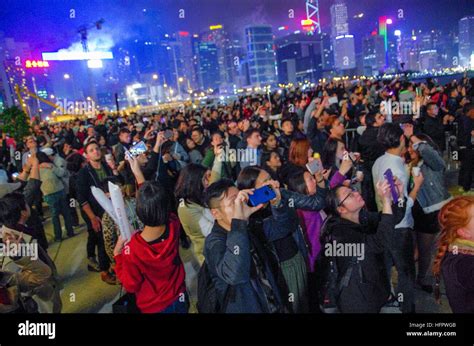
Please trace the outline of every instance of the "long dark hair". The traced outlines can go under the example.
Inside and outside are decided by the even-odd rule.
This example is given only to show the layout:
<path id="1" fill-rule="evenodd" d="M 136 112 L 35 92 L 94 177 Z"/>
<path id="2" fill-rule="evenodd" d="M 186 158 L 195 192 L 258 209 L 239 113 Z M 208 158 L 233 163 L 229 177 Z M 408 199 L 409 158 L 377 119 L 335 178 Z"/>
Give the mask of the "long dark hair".
<path id="1" fill-rule="evenodd" d="M 199 164 L 191 163 L 181 169 L 176 185 L 175 190 L 175 196 L 178 201 L 183 201 L 186 203 L 195 203 L 199 205 L 203 206 L 204 188 L 202 181 L 203 178 L 206 173 L 207 168 Z"/>
<path id="2" fill-rule="evenodd" d="M 329 138 L 324 146 L 324 147 L 321 154 L 321 160 L 324 167 L 324 168 L 328 169 L 334 166 L 335 166 L 336 160 L 336 155 L 338 144 L 339 142 L 345 144 L 342 140 L 334 138 Z"/>
<path id="3" fill-rule="evenodd" d="M 428 135 L 424 134 L 418 134 L 420 135 L 416 135 L 416 137 L 423 141 L 424 141 L 435 150 L 438 154 L 438 155 L 442 156 L 442 154 L 439 149 L 439 148 L 435 142 Z M 407 159 L 406 161 L 413 165 L 419 164 L 417 163 L 422 160 L 421 154 L 420 154 L 418 150 L 416 150 L 419 159 L 411 160 L 410 155 L 407 150 L 405 157 Z"/>
<path id="4" fill-rule="evenodd" d="M 237 187 L 239 190 L 250 189 L 255 188 L 256 181 L 258 177 L 258 176 L 262 170 L 262 168 L 258 166 L 246 166 L 240 173 L 237 179 Z"/>
<path id="5" fill-rule="evenodd" d="M 308 195 L 308 191 L 304 177 L 304 172 L 305 174 L 306 170 L 301 168 L 289 176 L 288 181 L 288 186 L 289 190 L 300 193 L 301 194 Z"/>
<path id="6" fill-rule="evenodd" d="M 40 164 L 43 163 L 52 163 L 48 156 L 43 152 L 39 151 L 36 154 L 36 156 Z"/>

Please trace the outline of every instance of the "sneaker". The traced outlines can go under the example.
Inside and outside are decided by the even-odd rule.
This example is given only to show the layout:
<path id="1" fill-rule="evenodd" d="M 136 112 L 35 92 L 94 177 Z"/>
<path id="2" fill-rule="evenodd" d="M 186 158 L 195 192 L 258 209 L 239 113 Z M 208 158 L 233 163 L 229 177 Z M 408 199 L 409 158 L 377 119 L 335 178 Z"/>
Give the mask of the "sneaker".
<path id="1" fill-rule="evenodd" d="M 101 277 L 102 281 L 110 285 L 117 285 L 117 280 L 115 276 L 111 275 L 112 274 L 106 271 L 102 271 L 104 272 L 101 272 Z"/>
<path id="2" fill-rule="evenodd" d="M 88 260 L 88 266 L 87 264 L 88 271 L 96 272 L 100 272 L 99 264 L 98 263 L 94 257 L 89 257 Z"/>

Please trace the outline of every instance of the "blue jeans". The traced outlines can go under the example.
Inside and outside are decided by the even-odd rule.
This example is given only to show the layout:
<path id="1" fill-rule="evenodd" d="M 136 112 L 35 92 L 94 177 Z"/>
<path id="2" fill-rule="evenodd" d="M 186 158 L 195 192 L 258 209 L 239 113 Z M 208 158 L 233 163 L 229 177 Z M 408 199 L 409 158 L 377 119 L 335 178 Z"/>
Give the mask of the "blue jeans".
<path id="1" fill-rule="evenodd" d="M 188 313 L 189 305 L 189 300 L 188 295 L 189 294 L 185 293 L 184 302 L 182 296 L 182 295 L 174 302 L 168 306 L 165 310 L 161 311 L 160 313 L 168 314 L 169 313 L 179 313 L 183 314 Z"/>
<path id="2" fill-rule="evenodd" d="M 65 193 L 64 190 L 62 190 L 55 193 L 44 196 L 44 199 L 50 208 L 51 212 L 53 225 L 54 229 L 55 239 L 58 240 L 62 239 L 62 232 L 61 225 L 59 217 L 60 213 L 63 216 L 68 236 L 72 236 L 74 234 L 73 230 L 73 226 L 72 219 L 70 213 L 69 206 L 69 202 Z"/>

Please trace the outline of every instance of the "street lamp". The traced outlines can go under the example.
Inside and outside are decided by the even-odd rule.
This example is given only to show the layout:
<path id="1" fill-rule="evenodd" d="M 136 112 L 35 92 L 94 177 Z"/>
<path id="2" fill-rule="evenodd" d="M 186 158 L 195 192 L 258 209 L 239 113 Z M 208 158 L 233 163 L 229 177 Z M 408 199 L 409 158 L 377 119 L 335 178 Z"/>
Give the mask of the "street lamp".
<path id="1" fill-rule="evenodd" d="M 63 75 L 64 79 L 70 79 L 70 75 L 66 73 L 65 75 L 64 73 L 64 77 Z"/>
<path id="2" fill-rule="evenodd" d="M 158 78 L 158 74 L 153 74 L 152 78 L 154 79 L 152 80 L 157 80 Z"/>

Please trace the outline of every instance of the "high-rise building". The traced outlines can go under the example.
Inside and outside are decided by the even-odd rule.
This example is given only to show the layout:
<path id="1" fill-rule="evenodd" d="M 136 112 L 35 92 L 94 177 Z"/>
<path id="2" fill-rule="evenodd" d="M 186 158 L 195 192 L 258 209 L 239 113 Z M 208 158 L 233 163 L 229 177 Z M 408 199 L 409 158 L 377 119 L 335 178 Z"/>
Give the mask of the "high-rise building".
<path id="1" fill-rule="evenodd" d="M 272 27 L 268 25 L 258 25 L 254 26 L 247 26 L 245 29 L 245 33 L 247 48 L 247 56 L 249 67 L 250 83 L 253 85 L 261 86 L 270 84 L 276 82 L 276 66 L 273 37 Z"/>
<path id="2" fill-rule="evenodd" d="M 412 35 L 410 36 L 406 35 L 401 37 L 400 48 L 400 63 L 404 65 L 403 70 L 415 71 L 419 71 L 419 65 L 418 61 L 420 49 L 418 43 L 418 39 L 416 35 Z"/>
<path id="3" fill-rule="evenodd" d="M 331 37 L 334 54 L 334 66 L 337 71 L 342 71 L 356 68 L 355 49 L 354 36 L 349 34 L 348 15 L 347 6 L 343 0 L 336 0 L 330 9 L 331 17 Z"/>
<path id="4" fill-rule="evenodd" d="M 333 70 L 334 68 L 334 54 L 333 47 L 330 35 L 326 33 L 321 33 L 320 37 L 321 51 L 322 66 L 323 72 L 329 72 Z"/>
<path id="5" fill-rule="evenodd" d="M 319 35 L 310 36 L 302 33 L 294 33 L 275 40 L 276 54 L 278 74 L 278 82 L 281 83 L 311 81 L 316 81 L 322 77 L 321 44 Z"/>
<path id="6" fill-rule="evenodd" d="M 389 38 L 388 41 L 388 47 L 387 56 L 388 64 L 387 68 L 388 68 L 390 72 L 394 73 L 398 71 L 400 69 L 399 60 L 399 46 L 400 40 L 399 36 L 394 38 Z"/>
<path id="7" fill-rule="evenodd" d="M 379 35 L 372 35 L 364 38 L 362 43 L 363 57 L 363 67 L 364 75 L 370 76 L 371 75 L 378 75 L 380 71 L 384 69 L 385 63 L 385 55 L 384 38 Z"/>
<path id="8" fill-rule="evenodd" d="M 188 32 L 184 31 L 179 31 L 176 36 L 179 47 L 180 55 L 179 53 L 180 58 L 181 74 L 184 79 L 186 89 L 191 90 L 198 88 L 198 82 L 197 77 L 195 71 L 193 59 L 194 59 L 193 48 L 193 39 L 192 35 Z"/>
<path id="9" fill-rule="evenodd" d="M 434 49 L 430 49 L 432 50 L 423 50 L 419 52 L 419 69 L 422 71 L 427 70 L 431 70 L 439 68 L 438 58 L 438 54 L 436 50 Z"/>
<path id="10" fill-rule="evenodd" d="M 219 68 L 218 59 L 217 48 L 215 43 L 205 42 L 196 42 L 196 48 L 198 63 L 198 71 L 199 85 L 201 89 L 205 90 L 212 89 L 214 90 L 219 88 L 220 80 L 220 72 Z"/>
<path id="11" fill-rule="evenodd" d="M 225 49 L 225 61 L 226 81 L 233 86 L 240 87 L 246 84 L 243 79 L 240 72 L 240 66 L 245 59 L 245 52 L 244 48 L 242 44 L 238 38 L 234 37 L 229 39 Z"/>
<path id="12" fill-rule="evenodd" d="M 334 39 L 334 56 L 335 68 L 341 71 L 354 69 L 356 66 L 354 35 L 342 35 L 338 36 Z"/>
<path id="13" fill-rule="evenodd" d="M 466 68 L 474 66 L 474 16 L 468 16 L 459 20 L 459 65 Z"/>
<path id="14" fill-rule="evenodd" d="M 437 50 L 439 57 L 439 61 L 440 65 L 444 68 L 457 67 L 459 64 L 459 59 L 458 55 L 459 49 L 459 40 L 457 34 L 453 32 L 447 32 L 449 33 L 444 33 L 436 43 L 435 48 Z"/>
<path id="15" fill-rule="evenodd" d="M 210 26 L 208 31 L 201 33 L 200 37 L 202 42 L 214 43 L 216 47 L 217 51 L 218 65 L 219 70 L 220 82 L 224 84 L 230 82 L 226 67 L 226 48 L 229 42 L 229 38 L 227 33 L 222 25 L 219 24 Z"/>
<path id="16" fill-rule="evenodd" d="M 32 83 L 37 80 L 41 82 L 45 80 L 44 76 L 43 69 L 38 70 L 35 75 L 29 74 L 25 66 L 25 61 L 32 58 L 28 43 L 21 42 L 17 42 L 12 38 L 4 37 L 3 33 L 0 33 L 0 109 L 15 106 L 13 105 L 21 106 L 14 89 L 17 85 L 22 89 L 26 87 L 32 92 L 36 91 L 36 83 Z M 28 102 L 31 97 L 24 95 L 25 107 L 33 114 L 39 111 L 41 108 L 36 99 L 34 102 Z M 33 79 L 34 76 L 38 77 Z"/>
<path id="17" fill-rule="evenodd" d="M 348 14 L 347 7 L 345 3 L 341 0 L 337 0 L 330 8 L 331 22 L 331 36 L 334 40 L 338 36 L 345 35 L 349 35 Z"/>

